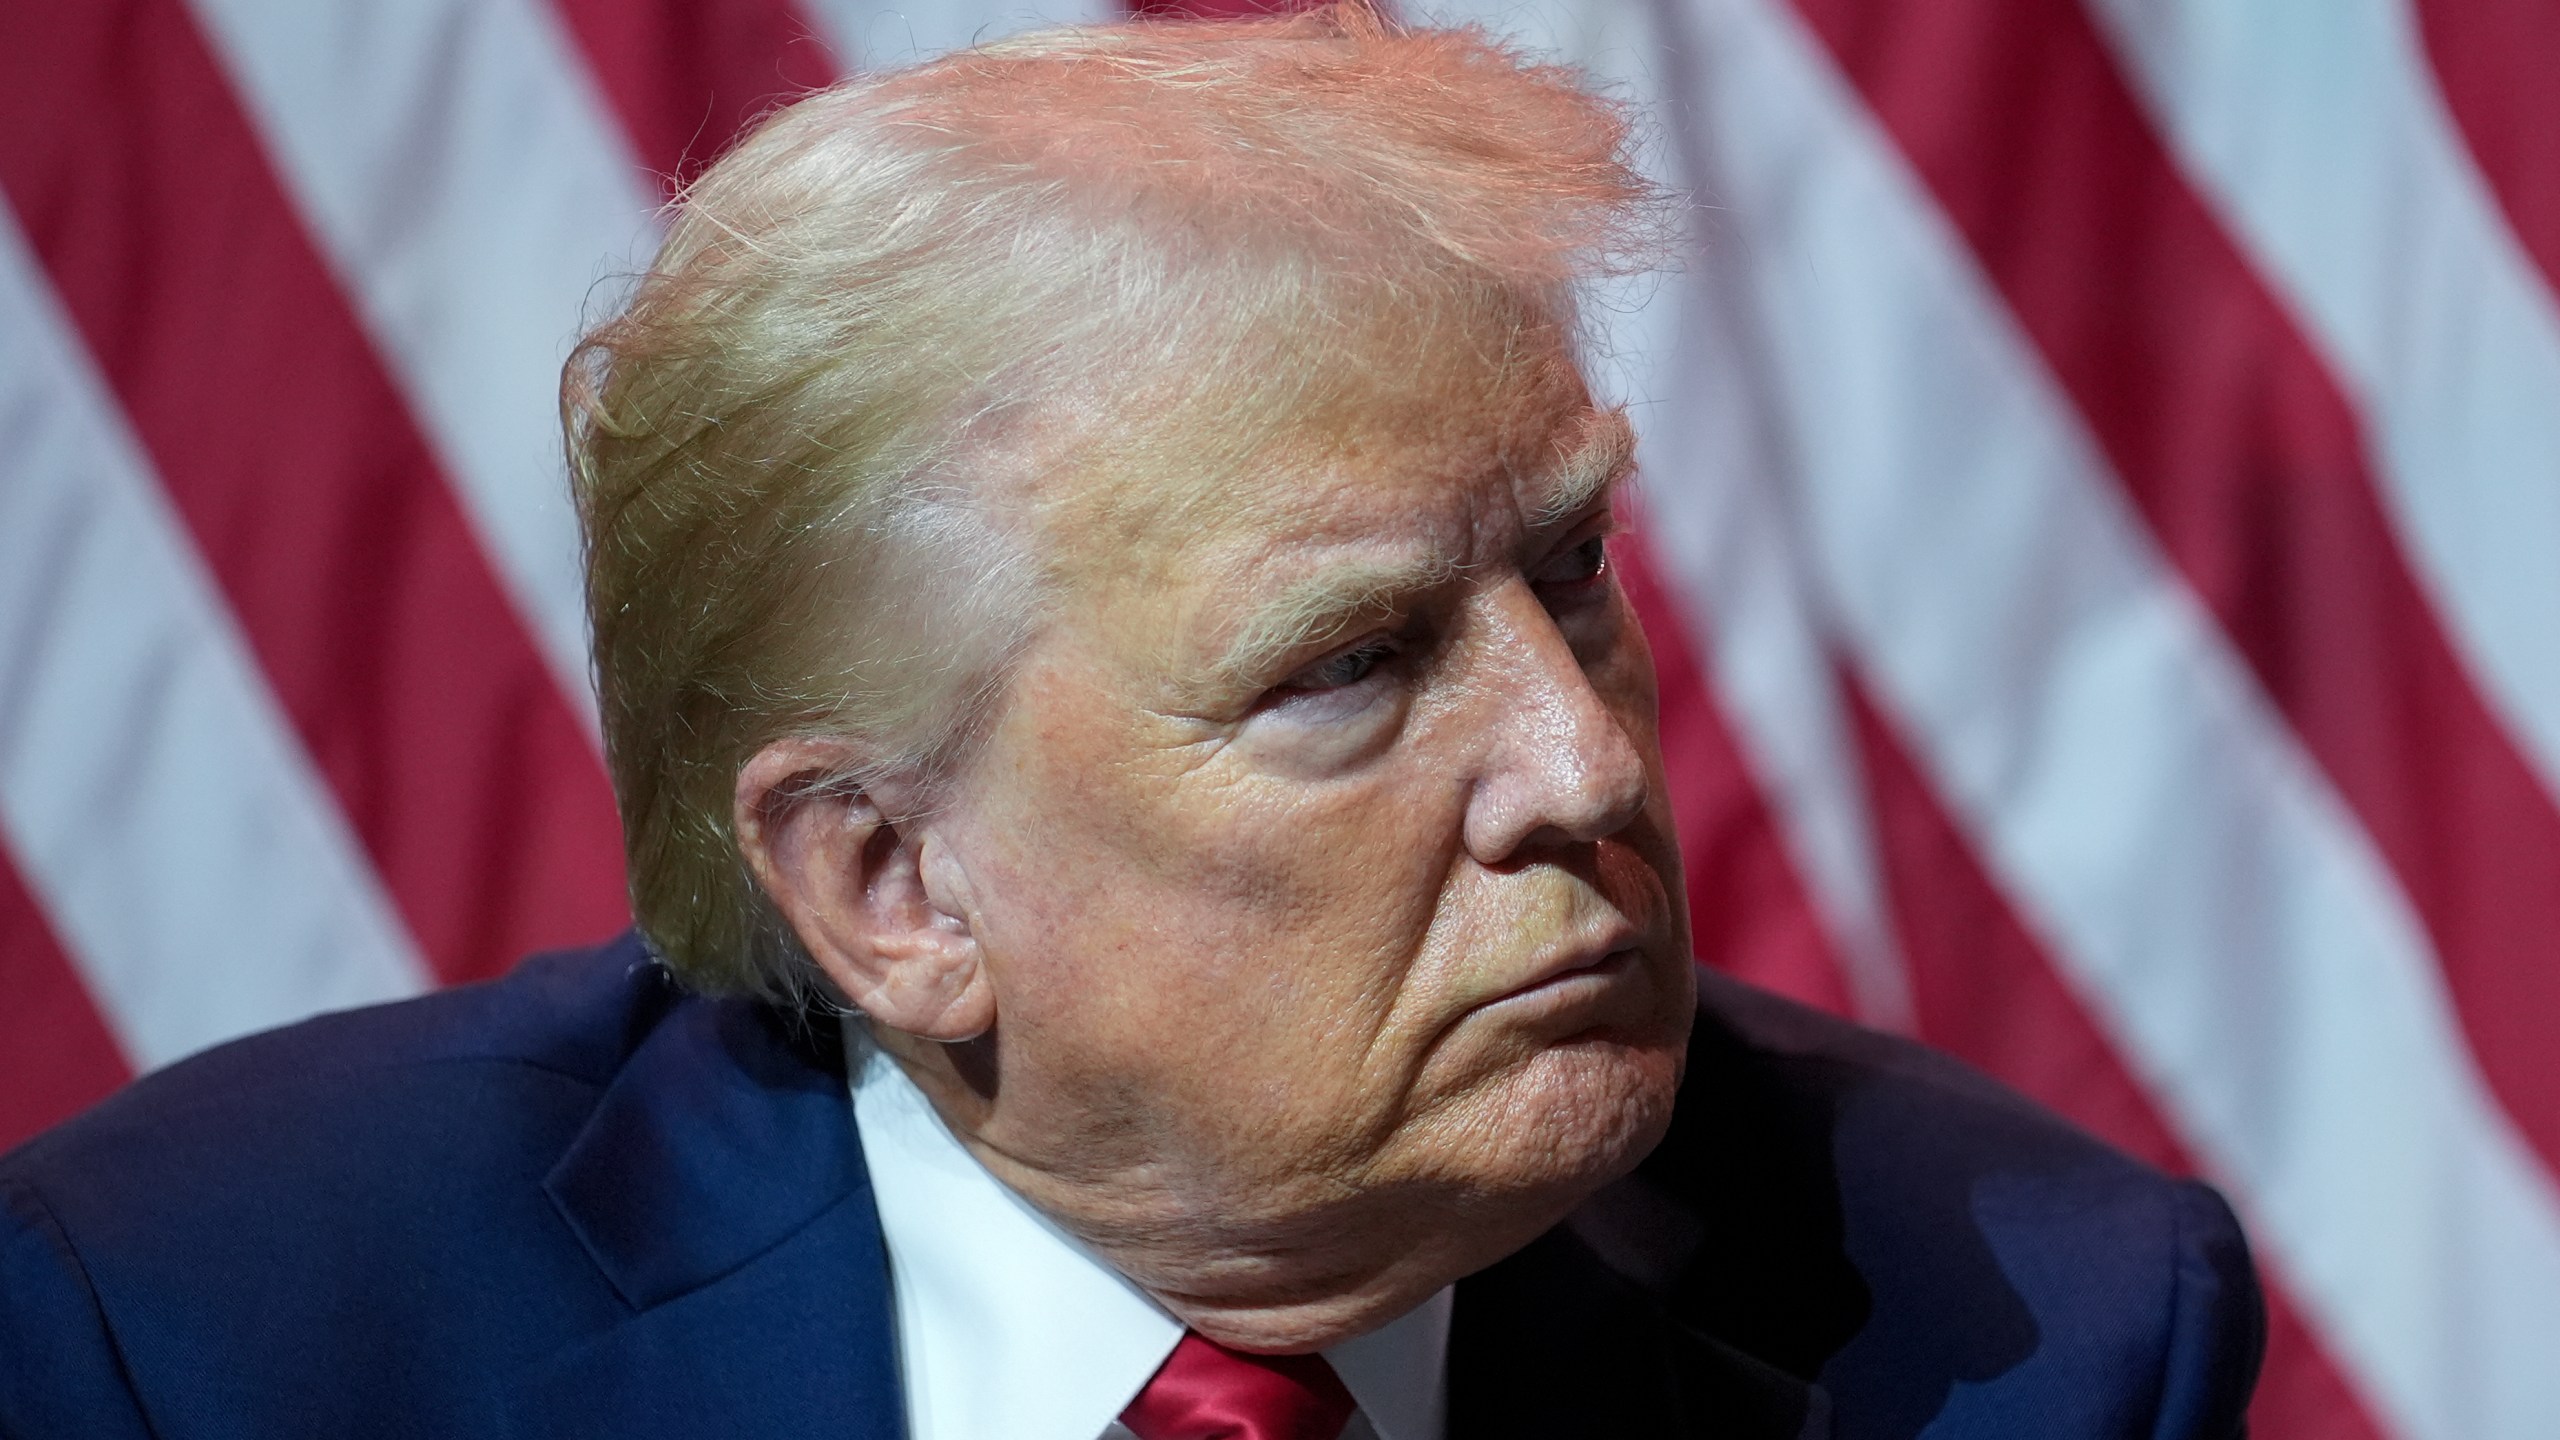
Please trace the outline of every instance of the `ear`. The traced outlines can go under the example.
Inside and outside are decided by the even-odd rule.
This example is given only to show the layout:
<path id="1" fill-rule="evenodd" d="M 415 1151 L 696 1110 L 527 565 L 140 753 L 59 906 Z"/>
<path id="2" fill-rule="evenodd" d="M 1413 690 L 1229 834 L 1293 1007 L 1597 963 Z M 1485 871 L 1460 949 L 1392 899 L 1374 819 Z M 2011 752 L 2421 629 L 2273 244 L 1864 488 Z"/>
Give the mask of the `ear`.
<path id="1" fill-rule="evenodd" d="M 933 1041 L 954 1042 L 975 1038 L 994 1024 L 995 1002 L 983 955 L 967 921 L 965 894 L 954 860 L 924 825 L 893 826 L 870 795 L 823 786 L 818 782 L 846 772 L 857 755 L 849 741 L 797 737 L 769 744 L 740 768 L 732 800 L 736 839 L 753 873 L 821 970 L 872 1022 Z"/>

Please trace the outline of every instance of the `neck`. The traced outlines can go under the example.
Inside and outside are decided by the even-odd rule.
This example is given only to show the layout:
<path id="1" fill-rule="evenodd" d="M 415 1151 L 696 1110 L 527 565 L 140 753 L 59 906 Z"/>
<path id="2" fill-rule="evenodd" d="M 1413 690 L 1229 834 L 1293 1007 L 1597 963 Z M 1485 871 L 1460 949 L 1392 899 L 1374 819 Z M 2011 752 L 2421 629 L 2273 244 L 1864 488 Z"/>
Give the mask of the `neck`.
<path id="1" fill-rule="evenodd" d="M 1179 1158 L 1194 1147 L 1155 1143 L 1146 1124 L 1123 1114 L 1027 1114 L 1001 1097 L 991 1052 L 974 1043 L 947 1047 L 875 1027 L 875 1041 L 921 1089 L 951 1132 L 997 1179 L 1200 1334 L 1235 1349 L 1271 1353 L 1317 1351 L 1385 1326 L 1451 1283 L 1513 1252 L 1560 1219 L 1579 1194 L 1490 1207 L 1419 1185 L 1367 1188 L 1330 1172 L 1234 1171 Z"/>

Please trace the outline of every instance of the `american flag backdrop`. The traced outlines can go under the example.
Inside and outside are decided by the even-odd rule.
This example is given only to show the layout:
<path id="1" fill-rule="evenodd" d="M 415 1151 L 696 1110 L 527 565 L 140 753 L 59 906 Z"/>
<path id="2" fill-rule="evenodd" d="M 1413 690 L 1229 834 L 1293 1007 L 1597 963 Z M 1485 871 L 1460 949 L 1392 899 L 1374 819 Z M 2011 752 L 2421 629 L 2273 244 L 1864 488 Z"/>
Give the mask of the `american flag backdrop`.
<path id="1" fill-rule="evenodd" d="M 1658 649 L 1668 749 L 1703 957 L 1772 987 L 1948 1047 L 2159 1165 L 2212 1176 L 2250 1222 L 2274 1310 L 2256 1432 L 2273 1440 L 2553 1440 L 2560 1405 L 2560 0 L 1426 0 L 1407 14 L 1480 21 L 1586 67 L 1643 111 L 1649 164 L 1694 202 L 1681 265 L 1607 297 L 1596 367 L 1644 434 L 1643 525 L 1619 558 Z M 596 744 L 554 416 L 555 373 L 592 295 L 645 258 L 667 190 L 778 95 L 1044 19 L 1104 18 L 1108 0 L 60 0 L 0 0 L 0 1144 L 67 1114 L 133 1074 L 258 1027 L 496 973 L 530 948 L 601 938 L 625 923 L 616 827 Z"/>

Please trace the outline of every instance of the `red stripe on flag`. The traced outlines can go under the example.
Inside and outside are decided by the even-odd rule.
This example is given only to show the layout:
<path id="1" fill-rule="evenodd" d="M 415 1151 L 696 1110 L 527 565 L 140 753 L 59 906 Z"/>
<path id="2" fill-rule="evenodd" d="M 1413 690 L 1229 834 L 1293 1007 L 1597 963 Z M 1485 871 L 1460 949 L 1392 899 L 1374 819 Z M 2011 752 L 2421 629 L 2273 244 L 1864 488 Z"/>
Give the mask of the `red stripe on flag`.
<path id="1" fill-rule="evenodd" d="M 1988 876 L 1908 754 L 1855 677 L 1845 677 L 1891 911 L 1909 971 L 1916 1031 L 1929 1042 L 1964 1058 L 2066 1115 L 2107 1142 L 2163 1170 L 2192 1173 L 2187 1152 L 2075 996 L 2060 983 L 2044 951 Z"/>
<path id="2" fill-rule="evenodd" d="M 1890 904 L 1906 958 L 1919 1036 L 1989 1072 L 2118 1147 L 2174 1174 L 2196 1173 L 2189 1153 L 1996 884 L 1889 723 L 1854 676 L 1843 676 L 1867 781 Z M 2305 1325 L 2297 1305 L 2264 1268 L 2270 1331 L 2266 1370 L 2251 1408 L 2252 1431 L 2264 1440 L 2381 1440 L 2381 1432 L 2336 1365 Z"/>
<path id="3" fill-rule="evenodd" d="M 1631 533 L 1614 540 L 1612 563 L 1651 643 L 1660 696 L 1661 750 L 1683 859 L 1696 953 L 1703 961 L 1742 979 L 1841 1015 L 1855 1013 L 1842 967 L 1809 893 L 1801 881 L 1768 803 L 1746 763 L 1702 671 L 1681 613 L 1657 578 L 1652 559 L 1640 536 Z"/>
<path id="4" fill-rule="evenodd" d="M 672 188 L 688 182 L 729 146 L 750 123 L 781 101 L 834 82 L 836 62 L 790 0 L 553 0 L 644 166 Z"/>
<path id="5" fill-rule="evenodd" d="M 270 683 L 432 964 L 449 981 L 495 973 L 528 949 L 597 938 L 626 924 L 617 823 L 599 759 L 500 587 L 420 431 L 304 229 L 212 53 L 177 0 L 127 0 L 112 4 L 0 6 L 0 184 L 244 629 Z"/>
<path id="6" fill-rule="evenodd" d="M 2471 1043 L 2492 1086 L 2546 1161 L 2560 1167 L 2560 1055 L 2551 1044 L 2560 986 L 2548 938 L 2560 932 L 2560 814 L 2454 654 L 2397 541 L 2369 469 L 2357 418 L 2318 358 L 2166 153 L 2078 0 L 1796 0 L 1962 232 L 2073 399 L 2154 532 L 2370 833 L 2425 922 Z"/>
<path id="7" fill-rule="evenodd" d="M 2555 121 L 2555 75 L 2560 73 L 2560 5 L 2548 0 L 2419 0 L 2416 9 L 2424 44 L 2456 123 L 2523 245 L 2555 289 L 2560 289 L 2560 121 Z"/>
<path id="8" fill-rule="evenodd" d="M 0 995 L 7 1002 L 0 1006 L 0 1152 L 97 1100 L 126 1080 L 131 1070 L 82 984 L 66 952 L 5 849 L 0 849 Z"/>

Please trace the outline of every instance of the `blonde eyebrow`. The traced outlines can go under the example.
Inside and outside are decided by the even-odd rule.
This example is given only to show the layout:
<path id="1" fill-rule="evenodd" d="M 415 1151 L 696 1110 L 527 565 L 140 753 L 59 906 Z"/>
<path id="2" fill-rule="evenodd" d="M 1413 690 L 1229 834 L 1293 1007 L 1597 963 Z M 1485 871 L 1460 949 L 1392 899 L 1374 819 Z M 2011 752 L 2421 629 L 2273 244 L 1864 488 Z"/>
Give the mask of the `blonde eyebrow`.
<path id="1" fill-rule="evenodd" d="M 1579 439 L 1553 469 L 1554 488 L 1534 509 L 1528 519 L 1532 530 L 1543 530 L 1566 522 L 1596 503 L 1632 470 L 1636 445 L 1635 433 L 1622 407 L 1595 414 Z"/>
<path id="2" fill-rule="evenodd" d="M 1341 637 L 1363 620 L 1389 616 L 1414 598 L 1446 585 L 1460 573 L 1461 566 L 1447 556 L 1418 556 L 1394 560 L 1356 559 L 1333 564 L 1296 582 L 1253 609 L 1209 671 L 1211 685 L 1240 686 L 1267 681 L 1269 670 L 1290 656 Z"/>
<path id="3" fill-rule="evenodd" d="M 1446 555 L 1344 560 L 1306 576 L 1254 608 L 1200 679 L 1205 691 L 1232 690 L 1269 682 L 1269 671 L 1284 659 L 1344 636 L 1361 621 L 1389 616 L 1415 598 L 1448 585 L 1464 568 Z M 1596 413 L 1553 469 L 1553 487 L 1528 516 L 1533 531 L 1565 523 L 1601 500 L 1632 468 L 1636 437 L 1621 408 Z"/>

